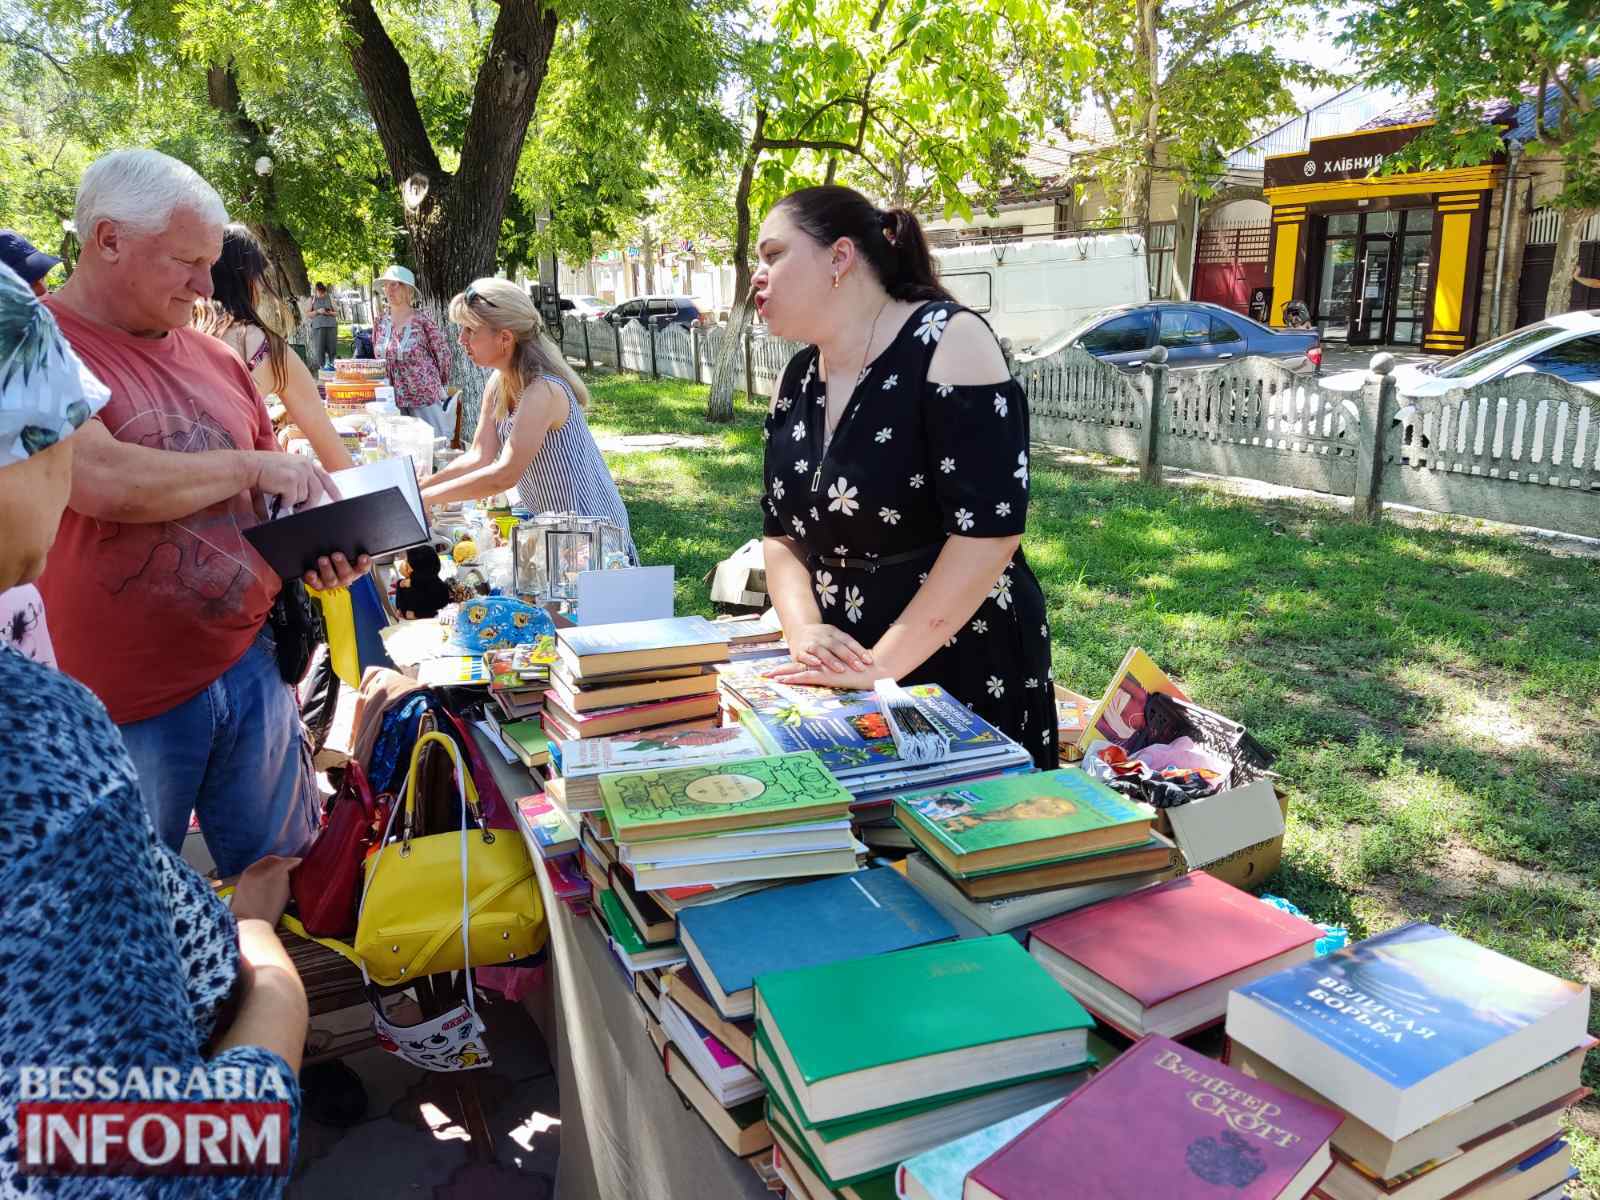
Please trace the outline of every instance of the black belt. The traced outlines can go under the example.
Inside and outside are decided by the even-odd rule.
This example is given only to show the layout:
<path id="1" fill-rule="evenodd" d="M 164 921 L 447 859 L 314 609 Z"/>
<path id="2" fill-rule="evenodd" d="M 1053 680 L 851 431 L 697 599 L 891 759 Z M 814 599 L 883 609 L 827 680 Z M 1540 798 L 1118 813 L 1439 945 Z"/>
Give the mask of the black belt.
<path id="1" fill-rule="evenodd" d="M 920 560 L 934 554 L 943 548 L 944 543 L 940 542 L 901 553 L 875 558 L 852 558 L 812 554 L 808 556 L 808 564 L 813 570 L 820 566 L 844 569 L 864 570 L 872 574 L 884 567 L 902 565 Z"/>

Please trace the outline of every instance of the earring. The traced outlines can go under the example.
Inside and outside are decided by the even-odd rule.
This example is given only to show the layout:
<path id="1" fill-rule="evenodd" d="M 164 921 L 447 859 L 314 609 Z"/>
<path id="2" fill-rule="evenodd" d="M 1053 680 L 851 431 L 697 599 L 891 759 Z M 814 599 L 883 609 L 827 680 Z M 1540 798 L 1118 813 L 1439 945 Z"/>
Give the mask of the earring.
<path id="1" fill-rule="evenodd" d="M 832 285 L 833 289 L 837 289 L 839 285 L 839 276 L 838 272 L 834 272 L 832 276 Z"/>

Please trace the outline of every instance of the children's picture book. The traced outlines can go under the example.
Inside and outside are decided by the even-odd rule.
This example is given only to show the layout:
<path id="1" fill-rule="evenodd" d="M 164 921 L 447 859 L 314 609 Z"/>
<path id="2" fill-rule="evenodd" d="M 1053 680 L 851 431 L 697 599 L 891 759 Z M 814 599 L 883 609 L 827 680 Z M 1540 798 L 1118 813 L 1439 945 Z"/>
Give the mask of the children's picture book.
<path id="1" fill-rule="evenodd" d="M 1096 742 L 1110 742 L 1130 751 L 1144 747 L 1144 707 L 1146 699 L 1151 693 L 1164 693 L 1185 701 L 1190 698 L 1140 648 L 1134 647 L 1127 653 L 1077 739 L 1078 746 L 1086 751 Z"/>
<path id="2" fill-rule="evenodd" d="M 851 798 L 812 752 L 802 752 L 727 763 L 708 764 L 675 770 L 644 771 L 605 775 L 600 779 L 603 808 L 617 841 L 623 842 L 840 817 L 848 815 Z"/>

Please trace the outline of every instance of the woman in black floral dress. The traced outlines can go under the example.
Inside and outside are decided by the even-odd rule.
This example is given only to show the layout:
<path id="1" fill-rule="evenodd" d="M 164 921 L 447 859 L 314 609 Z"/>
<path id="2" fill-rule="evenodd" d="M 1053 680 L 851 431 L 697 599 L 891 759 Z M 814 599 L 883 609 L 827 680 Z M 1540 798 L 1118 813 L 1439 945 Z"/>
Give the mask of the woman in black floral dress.
<path id="1" fill-rule="evenodd" d="M 810 343 L 790 361 L 775 389 L 766 428 L 764 527 L 768 586 L 788 637 L 792 660 L 772 673 L 787 682 L 867 689 L 880 677 L 939 685 L 1028 749 L 1041 769 L 1059 765 L 1048 628 L 1042 592 L 1020 549 L 1028 502 L 1028 411 L 987 323 L 959 305 L 938 285 L 917 218 L 905 210 L 880 211 L 851 189 L 831 186 L 798 190 L 776 205 L 760 229 L 755 301 L 775 334 Z"/>

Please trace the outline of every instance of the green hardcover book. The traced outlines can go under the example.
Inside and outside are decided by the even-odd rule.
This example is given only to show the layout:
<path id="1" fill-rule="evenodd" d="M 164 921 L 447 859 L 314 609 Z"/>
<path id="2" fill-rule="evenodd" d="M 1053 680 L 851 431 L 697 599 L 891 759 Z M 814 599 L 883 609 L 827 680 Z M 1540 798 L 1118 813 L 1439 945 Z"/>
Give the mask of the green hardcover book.
<path id="1" fill-rule="evenodd" d="M 549 760 L 549 739 L 540 723 L 534 720 L 500 723 L 499 730 L 502 739 L 526 766 L 541 765 Z"/>
<path id="2" fill-rule="evenodd" d="M 630 955 L 644 953 L 649 947 L 630 919 L 614 891 L 607 889 L 600 894 L 600 905 L 608 931 L 624 952 Z"/>
<path id="3" fill-rule="evenodd" d="M 630 772 L 601 776 L 600 783 L 603 808 L 617 841 L 625 843 L 847 817 L 851 798 L 811 751 L 664 770 Z"/>
<path id="4" fill-rule="evenodd" d="M 1145 803 L 1129 800 L 1080 769 L 1074 768 L 1010 776 L 920 793 L 895 800 L 895 819 L 949 871 L 955 874 L 1009 868 L 1142 844 L 1148 839 L 1156 810 Z"/>
<path id="5" fill-rule="evenodd" d="M 756 977 L 756 1019 L 764 1031 L 808 1121 L 824 1122 L 938 1095 L 956 1081 L 965 1087 L 978 1087 L 1078 1066 L 1087 1056 L 1086 1035 L 1093 1022 L 1089 1015 L 1013 937 L 1001 936 L 925 946 L 898 952 Z"/>

